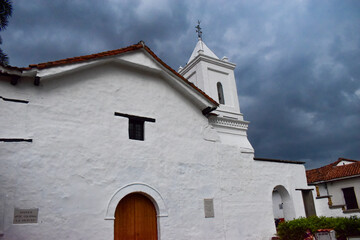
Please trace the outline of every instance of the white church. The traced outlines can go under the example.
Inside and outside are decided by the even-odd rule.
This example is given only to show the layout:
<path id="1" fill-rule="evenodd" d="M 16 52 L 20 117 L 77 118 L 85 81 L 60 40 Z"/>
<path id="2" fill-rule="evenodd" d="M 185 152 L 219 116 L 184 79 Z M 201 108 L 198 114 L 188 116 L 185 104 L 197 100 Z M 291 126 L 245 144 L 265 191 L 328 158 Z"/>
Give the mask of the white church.
<path id="1" fill-rule="evenodd" d="M 225 57 L 220 59 L 199 39 L 187 63 L 178 73 L 165 63 L 143 42 L 116 50 L 32 65 L 22 68 L 0 65 L 0 240 L 78 239 L 137 240 L 200 239 L 208 240 L 231 239 L 252 240 L 271 239 L 276 232 L 275 220 L 286 220 L 314 214 L 312 193 L 307 184 L 304 165 L 300 162 L 255 158 L 254 150 L 247 137 L 248 124 L 240 110 L 235 79 L 234 70 L 236 66 Z"/>

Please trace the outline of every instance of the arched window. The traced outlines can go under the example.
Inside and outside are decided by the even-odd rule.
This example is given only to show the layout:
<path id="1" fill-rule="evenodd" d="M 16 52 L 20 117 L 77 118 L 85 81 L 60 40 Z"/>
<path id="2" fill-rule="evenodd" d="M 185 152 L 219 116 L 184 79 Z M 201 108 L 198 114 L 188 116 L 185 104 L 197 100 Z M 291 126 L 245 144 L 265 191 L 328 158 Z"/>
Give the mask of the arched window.
<path id="1" fill-rule="evenodd" d="M 219 82 L 217 84 L 218 97 L 220 105 L 221 104 L 225 104 L 225 102 L 223 90 L 222 84 Z"/>

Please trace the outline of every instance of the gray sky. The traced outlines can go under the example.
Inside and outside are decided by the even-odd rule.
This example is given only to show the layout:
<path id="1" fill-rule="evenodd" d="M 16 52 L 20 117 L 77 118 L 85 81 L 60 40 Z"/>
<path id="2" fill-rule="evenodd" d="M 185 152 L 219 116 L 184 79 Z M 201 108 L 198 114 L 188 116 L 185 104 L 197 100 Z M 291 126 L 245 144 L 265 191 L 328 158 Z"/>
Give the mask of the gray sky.
<path id="1" fill-rule="evenodd" d="M 225 1 L 147 0 L 13 0 L 14 12 L 7 29 L 0 33 L 3 39 L 2 49 L 9 55 L 11 65 L 20 67 L 32 64 L 104 51 L 125 47 L 143 40 L 159 57 L 176 70 L 180 65 L 184 66 L 197 42 L 197 36 L 194 28 L 199 18 L 202 23 L 204 43 L 219 57 L 227 56 L 237 67 L 235 71 L 241 111 L 250 123 L 248 136 L 255 149 L 255 156 L 300 161 L 307 161 L 306 168 L 314 168 L 334 161 L 341 157 L 360 160 L 360 0 L 339 0 L 335 1 L 313 0 Z"/>

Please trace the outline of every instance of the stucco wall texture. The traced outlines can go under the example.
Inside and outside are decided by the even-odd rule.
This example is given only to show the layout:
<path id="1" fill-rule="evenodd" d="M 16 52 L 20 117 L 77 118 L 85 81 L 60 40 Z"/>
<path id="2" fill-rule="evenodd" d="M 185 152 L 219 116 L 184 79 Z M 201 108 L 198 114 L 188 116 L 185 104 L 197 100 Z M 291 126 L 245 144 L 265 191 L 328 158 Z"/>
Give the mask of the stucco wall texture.
<path id="1" fill-rule="evenodd" d="M 70 239 L 113 239 L 114 220 L 106 216 L 112 196 L 125 185 L 140 183 L 138 189 L 134 186 L 135 191 L 149 190 L 148 196 L 152 199 L 158 211 L 159 239 L 270 239 L 275 232 L 272 202 L 272 191 L 276 185 L 284 186 L 290 194 L 293 218 L 305 215 L 301 194 L 296 188 L 306 188 L 305 171 L 303 165 L 253 161 L 254 153 L 241 153 L 241 146 L 232 146 L 204 139 L 203 130 L 209 126 L 208 120 L 189 99 L 168 83 L 166 75 L 143 71 L 124 64 L 109 63 L 42 80 L 41 85 L 37 87 L 23 79 L 15 87 L 6 81 L 0 81 L 0 96 L 11 98 L 29 100 L 28 104 L 0 101 L 0 138 L 31 138 L 34 142 L 0 142 L 0 207 L 3 214 L 0 226 L 1 239 L 7 240 Z M 118 112 L 157 119 L 155 123 L 145 122 L 145 141 L 130 140 L 128 136 L 128 118 L 114 116 L 114 112 Z M 38 224 L 13 224 L 14 208 L 39 208 Z M 204 198 L 214 198 L 215 218 L 205 218 L 203 202 Z M 157 192 L 159 196 L 151 196 L 151 191 Z"/>

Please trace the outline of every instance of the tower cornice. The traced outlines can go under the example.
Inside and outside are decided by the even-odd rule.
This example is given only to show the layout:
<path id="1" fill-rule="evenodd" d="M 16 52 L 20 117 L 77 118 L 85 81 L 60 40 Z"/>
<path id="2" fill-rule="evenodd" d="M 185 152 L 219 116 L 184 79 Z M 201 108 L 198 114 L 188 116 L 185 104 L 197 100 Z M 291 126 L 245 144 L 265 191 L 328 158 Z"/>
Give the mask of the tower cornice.
<path id="1" fill-rule="evenodd" d="M 185 66 L 179 71 L 179 74 L 183 75 L 185 74 L 197 64 L 201 61 L 209 63 L 222 67 L 232 70 L 234 70 L 236 66 L 236 64 L 229 62 L 217 59 L 200 53 L 200 54 Z"/>

